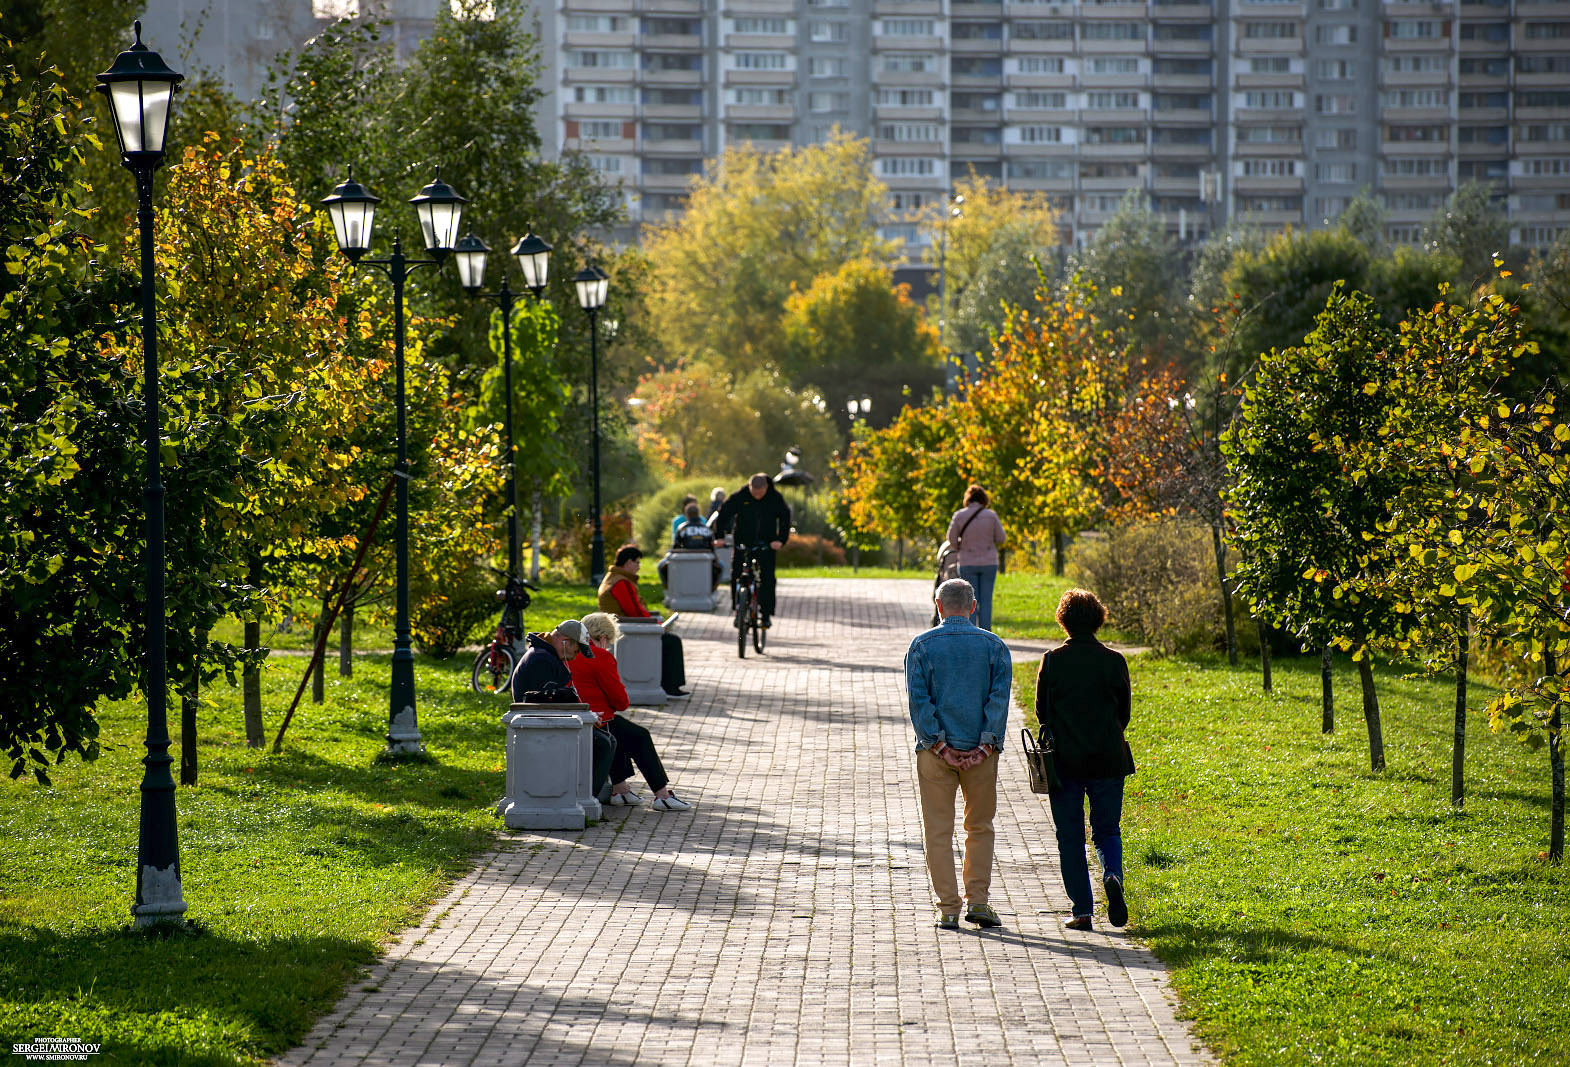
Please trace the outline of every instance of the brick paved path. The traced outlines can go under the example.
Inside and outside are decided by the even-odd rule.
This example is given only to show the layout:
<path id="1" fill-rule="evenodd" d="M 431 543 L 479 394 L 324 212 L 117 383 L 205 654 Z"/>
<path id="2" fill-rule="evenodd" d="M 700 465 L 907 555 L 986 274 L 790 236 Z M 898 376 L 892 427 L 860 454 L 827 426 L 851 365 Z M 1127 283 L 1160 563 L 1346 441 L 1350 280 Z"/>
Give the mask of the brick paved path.
<path id="1" fill-rule="evenodd" d="M 581 833 L 513 833 L 452 890 L 282 1063 L 291 1064 L 572 1065 L 889 1064 L 1208 1064 L 1174 1014 L 1160 963 L 1119 933 L 1065 934 L 1059 920 L 1066 911 L 1045 804 L 1029 792 L 1016 753 L 1004 757 L 992 902 L 1006 922 L 1001 931 L 938 932 L 932 927 L 900 664 L 910 637 L 927 623 L 930 583 L 873 580 L 781 582 L 780 614 L 765 656 L 738 660 L 728 617 L 690 615 L 681 620 L 693 699 L 633 715 L 653 731 L 678 792 L 699 805 L 691 814 L 610 808 L 610 819 Z"/>

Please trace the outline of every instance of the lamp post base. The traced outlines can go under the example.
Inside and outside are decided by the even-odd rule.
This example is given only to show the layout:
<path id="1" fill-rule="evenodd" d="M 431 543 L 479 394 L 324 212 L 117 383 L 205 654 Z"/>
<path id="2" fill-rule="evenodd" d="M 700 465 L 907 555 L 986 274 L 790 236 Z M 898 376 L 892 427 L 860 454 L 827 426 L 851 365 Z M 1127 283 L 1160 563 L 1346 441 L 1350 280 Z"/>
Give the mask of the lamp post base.
<path id="1" fill-rule="evenodd" d="M 416 724 L 416 712 L 414 706 L 407 706 L 399 713 L 391 717 L 387 737 L 387 747 L 384 751 L 384 756 L 392 758 L 427 755 L 423 740 Z"/>
<path id="2" fill-rule="evenodd" d="M 140 883 L 141 901 L 132 906 L 135 928 L 140 929 L 182 923 L 187 906 L 183 898 L 178 865 L 172 864 L 164 869 L 148 866 L 142 867 Z"/>

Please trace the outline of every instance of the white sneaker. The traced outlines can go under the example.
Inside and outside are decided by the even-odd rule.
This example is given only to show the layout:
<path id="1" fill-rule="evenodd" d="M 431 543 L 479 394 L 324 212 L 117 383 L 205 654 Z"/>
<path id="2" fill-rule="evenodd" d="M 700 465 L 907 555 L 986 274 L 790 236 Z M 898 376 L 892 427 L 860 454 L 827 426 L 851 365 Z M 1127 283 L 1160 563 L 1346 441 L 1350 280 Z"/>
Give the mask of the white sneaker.
<path id="1" fill-rule="evenodd" d="M 695 805 L 682 800 L 673 793 L 663 797 L 656 797 L 650 806 L 654 811 L 684 811 L 691 810 Z"/>
<path id="2" fill-rule="evenodd" d="M 642 803 L 643 798 L 635 792 L 630 790 L 622 793 L 613 793 L 609 800 L 610 806 L 636 806 Z"/>

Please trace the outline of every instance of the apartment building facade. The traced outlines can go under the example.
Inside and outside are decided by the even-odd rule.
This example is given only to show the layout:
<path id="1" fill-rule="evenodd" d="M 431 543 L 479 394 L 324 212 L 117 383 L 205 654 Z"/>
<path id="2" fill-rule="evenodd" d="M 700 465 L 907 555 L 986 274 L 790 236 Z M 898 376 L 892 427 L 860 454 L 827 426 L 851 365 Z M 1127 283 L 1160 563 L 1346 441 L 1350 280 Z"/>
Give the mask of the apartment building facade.
<path id="1" fill-rule="evenodd" d="M 1570 87 L 1570 3 L 1565 0 L 1150 0 L 1007 0 L 566 0 L 541 18 L 554 92 L 545 121 L 557 147 L 583 150 L 624 187 L 635 222 L 680 209 L 685 184 L 713 157 L 739 141 L 771 148 L 823 140 L 835 125 L 872 139 L 877 168 L 901 210 L 935 202 L 970 172 L 1048 194 L 1061 207 L 1068 238 L 1088 240 L 1130 189 L 1140 191 L 1180 237 L 1195 240 L 1230 220 L 1272 227 L 1329 225 L 1365 186 L 1385 204 L 1391 240 L 1412 242 L 1450 191 L 1468 179 L 1488 181 L 1510 213 L 1516 242 L 1543 246 L 1570 224 Z"/>
<path id="2" fill-rule="evenodd" d="M 681 209 L 690 180 L 730 145 L 747 142 L 767 149 L 822 141 L 836 126 L 871 139 L 878 173 L 894 194 L 890 232 L 913 243 L 916 231 L 899 215 L 946 198 L 956 180 L 972 173 L 1052 196 L 1070 241 L 1088 241 L 1131 189 L 1147 198 L 1178 237 L 1193 241 L 1234 220 L 1269 227 L 1330 225 L 1364 187 L 1385 205 L 1390 240 L 1412 243 L 1451 190 L 1467 180 L 1487 181 L 1510 215 L 1514 243 L 1544 247 L 1570 226 L 1570 0 L 710 0 L 539 0 L 535 12 L 547 91 L 538 117 L 547 152 L 580 149 L 624 192 L 631 222 L 621 237 L 632 241 L 640 225 Z M 240 96 L 253 95 L 268 54 L 297 44 L 339 14 L 385 18 L 404 52 L 430 32 L 440 0 L 149 0 L 149 31 L 183 37 L 201 65 L 224 73 Z"/>

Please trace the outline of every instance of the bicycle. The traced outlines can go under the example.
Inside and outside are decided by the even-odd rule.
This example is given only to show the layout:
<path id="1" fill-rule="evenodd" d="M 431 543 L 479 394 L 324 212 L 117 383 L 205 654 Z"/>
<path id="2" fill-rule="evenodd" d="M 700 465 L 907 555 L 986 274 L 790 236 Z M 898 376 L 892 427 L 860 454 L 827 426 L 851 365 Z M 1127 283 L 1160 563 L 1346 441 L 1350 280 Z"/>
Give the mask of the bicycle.
<path id="1" fill-rule="evenodd" d="M 475 692 L 488 695 L 502 694 L 510 697 L 510 682 L 515 666 L 513 647 L 516 641 L 524 636 L 523 612 L 532 601 L 528 590 L 539 591 L 530 582 L 509 576 L 506 588 L 496 591 L 497 598 L 503 602 L 503 609 L 494 637 L 476 656 L 471 673 L 471 686 Z"/>
<path id="2" fill-rule="evenodd" d="M 756 546 L 744 547 L 745 556 L 739 574 L 734 577 L 732 592 L 739 658 L 745 658 L 750 629 L 751 643 L 758 654 L 764 654 L 767 631 L 764 626 L 760 598 L 762 574 L 759 560 L 762 550 Z"/>

